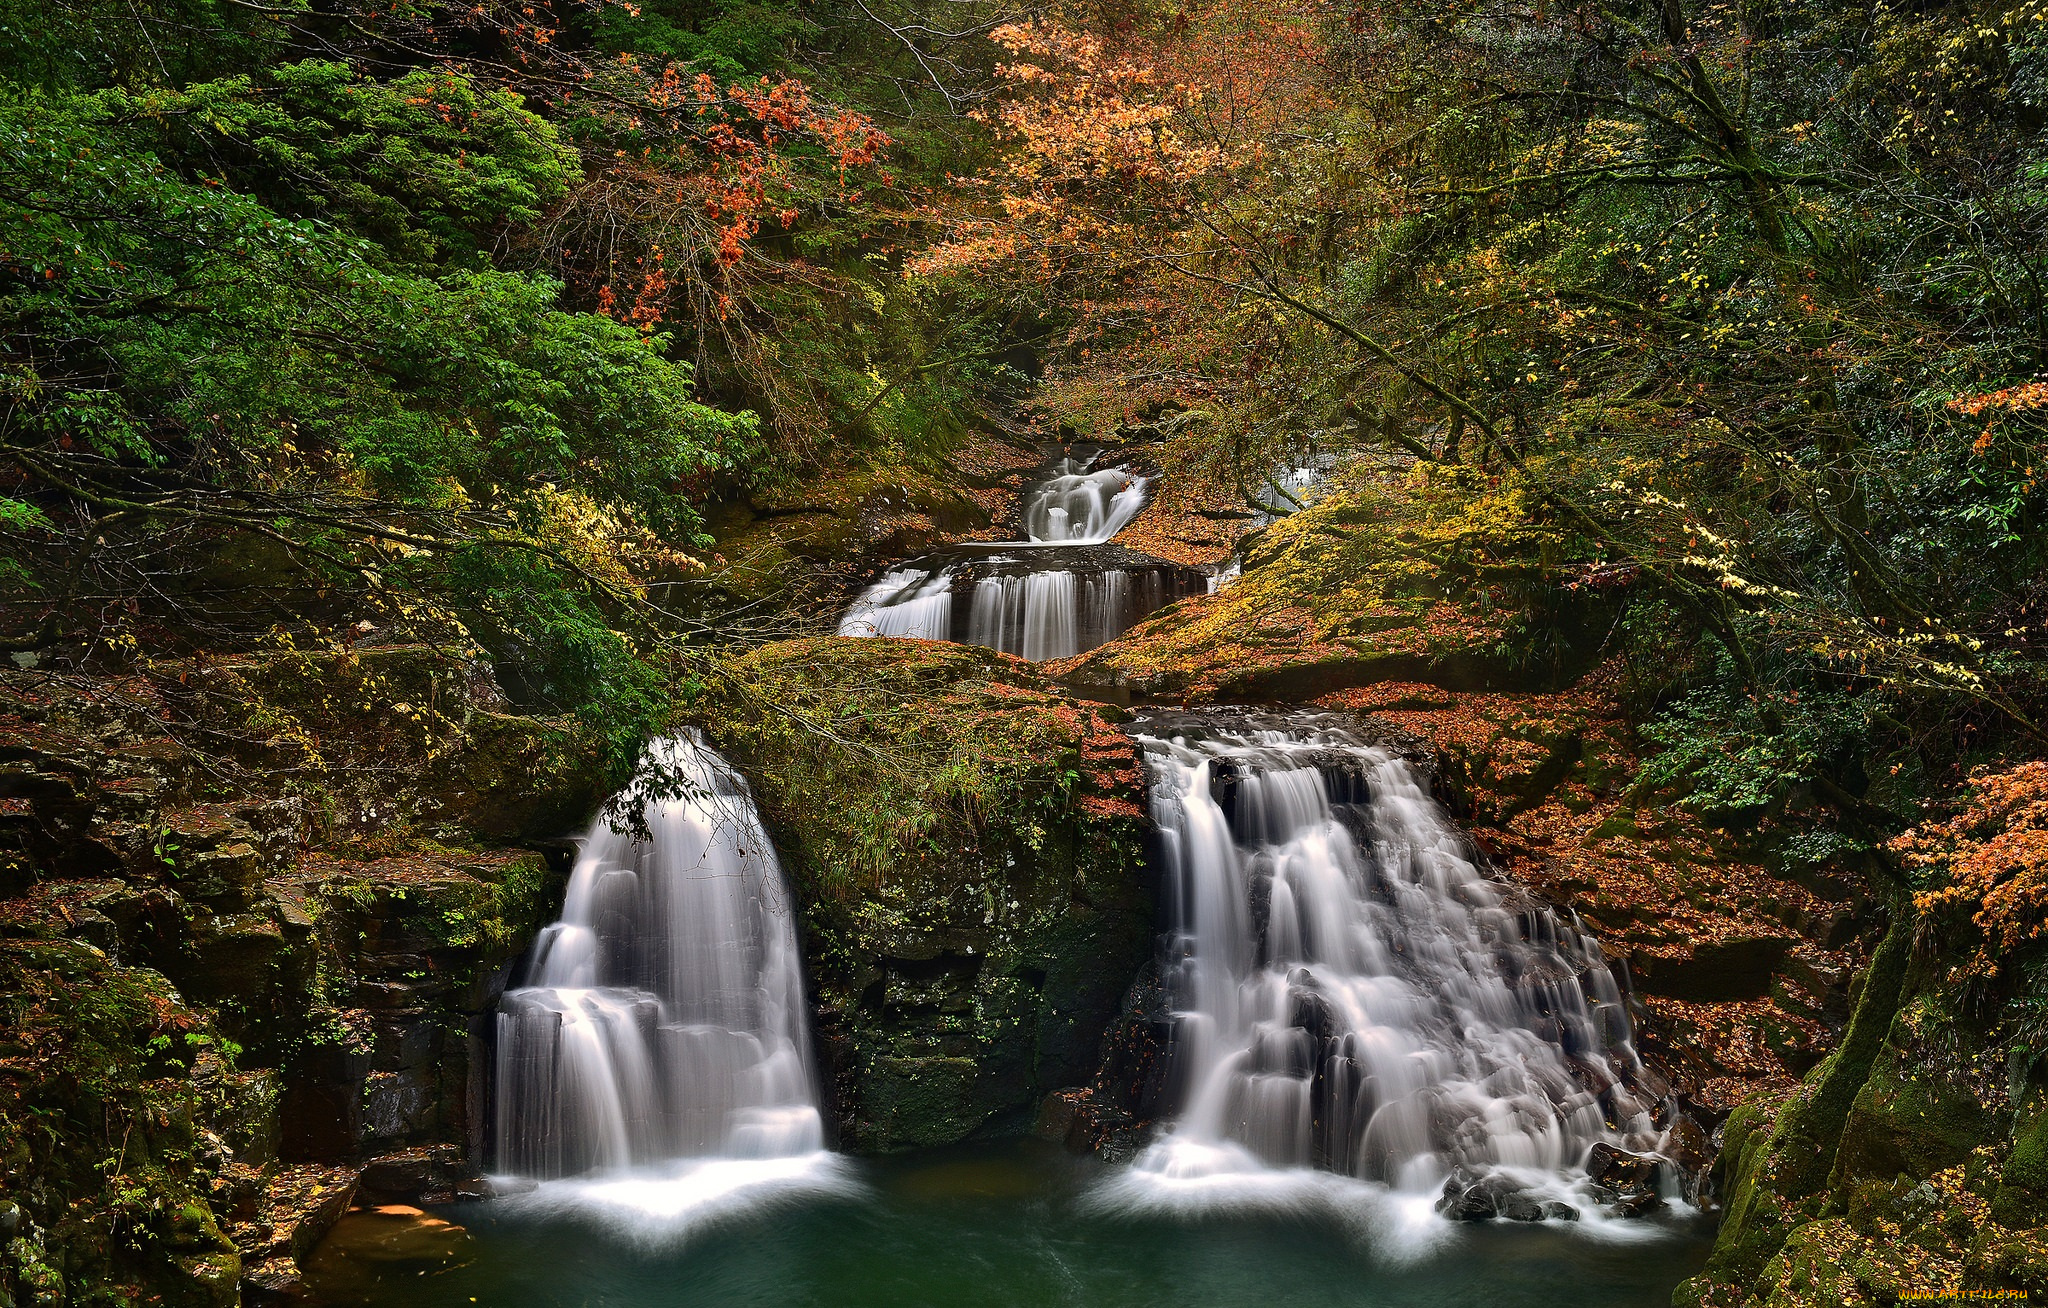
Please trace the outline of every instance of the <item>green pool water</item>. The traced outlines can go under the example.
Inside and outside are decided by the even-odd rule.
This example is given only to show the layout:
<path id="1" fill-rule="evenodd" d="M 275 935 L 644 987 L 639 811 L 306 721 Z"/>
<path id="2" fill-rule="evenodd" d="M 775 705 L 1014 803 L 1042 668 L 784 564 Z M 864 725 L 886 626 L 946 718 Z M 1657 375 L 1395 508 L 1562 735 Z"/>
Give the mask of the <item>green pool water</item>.
<path id="1" fill-rule="evenodd" d="M 1099 1199 L 1111 1169 L 1048 1147 L 1020 1144 L 840 1164 L 831 1186 L 727 1198 L 679 1220 L 643 1220 L 601 1207 L 539 1206 L 517 1200 L 456 1205 L 434 1213 L 466 1229 L 407 1243 L 378 1239 L 373 1219 L 350 1219 L 308 1264 L 317 1303 L 335 1308 L 483 1305 L 487 1308 L 799 1308 L 952 1308 L 1316 1308 L 1325 1304 L 1390 1308 L 1652 1308 L 1702 1263 L 1712 1228 L 1698 1217 L 1675 1214 L 1641 1223 L 1451 1225 L 1430 1220 L 1417 1202 L 1398 1213 L 1358 1188 L 1309 1183 L 1310 1196 L 1260 1195 L 1218 1210 L 1170 1213 L 1106 1209 Z"/>

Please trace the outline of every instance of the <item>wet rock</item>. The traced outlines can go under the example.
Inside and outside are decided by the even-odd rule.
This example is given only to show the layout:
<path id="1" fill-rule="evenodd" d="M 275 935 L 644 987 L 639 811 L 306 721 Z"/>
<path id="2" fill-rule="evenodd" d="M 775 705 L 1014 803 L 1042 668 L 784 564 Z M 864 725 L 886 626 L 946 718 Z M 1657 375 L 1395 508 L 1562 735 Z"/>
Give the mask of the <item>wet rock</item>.
<path id="1" fill-rule="evenodd" d="M 1615 1216 L 1640 1217 L 1663 1208 L 1666 1204 L 1659 1190 L 1659 1181 L 1666 1165 L 1665 1160 L 1653 1155 L 1631 1153 L 1601 1141 L 1591 1148 L 1586 1167 L 1596 1195 L 1608 1204 L 1608 1211 Z"/>
<path id="2" fill-rule="evenodd" d="M 1577 1222 L 1582 1218 L 1578 1209 L 1564 1202 L 1552 1200 L 1543 1202 L 1541 1206 L 1542 1215 L 1544 1220 Z"/>
<path id="3" fill-rule="evenodd" d="M 380 1157 L 364 1165 L 357 1186 L 359 1204 L 372 1207 L 396 1204 L 432 1204 L 449 1202 L 459 1196 L 484 1197 L 487 1187 L 477 1169 L 464 1155 L 463 1149 L 452 1145 L 439 1145 L 406 1150 Z"/>
<path id="4" fill-rule="evenodd" d="M 1436 1205 L 1436 1211 L 1455 1221 L 1483 1221 L 1498 1218 L 1515 1221 L 1539 1221 L 1545 1219 L 1544 1205 L 1522 1190 L 1508 1177 L 1497 1175 L 1475 1178 L 1469 1172 L 1459 1172 L 1446 1180 L 1442 1194 Z"/>
<path id="5" fill-rule="evenodd" d="M 1595 1184 L 1620 1193 L 1628 1193 L 1655 1189 L 1663 1162 L 1655 1156 L 1627 1152 L 1604 1142 L 1592 1145 L 1586 1164 L 1587 1175 Z"/>
<path id="6" fill-rule="evenodd" d="M 1098 1133 L 1094 1095 L 1089 1088 L 1071 1088 L 1050 1093 L 1042 1103 L 1032 1132 L 1040 1138 L 1058 1143 L 1077 1153 L 1087 1153 L 1093 1151 Z"/>
<path id="7" fill-rule="evenodd" d="M 1703 1127 L 1689 1115 L 1680 1112 L 1669 1128 L 1663 1148 L 1676 1170 L 1682 1193 L 1688 1202 L 1703 1207 L 1711 1205 L 1710 1176 L 1715 1153 L 1711 1140 Z"/>
<path id="8" fill-rule="evenodd" d="M 370 1074 L 364 1092 L 363 1127 L 368 1141 L 401 1141 L 416 1138 L 433 1128 L 441 1106 L 438 1079 L 415 1071 Z"/>
<path id="9" fill-rule="evenodd" d="M 1489 1220 L 1497 1216 L 1498 1208 L 1495 1197 L 1482 1186 L 1463 1184 L 1456 1176 L 1446 1181 L 1442 1195 L 1436 1205 L 1436 1211 L 1455 1221 L 1474 1221 Z"/>
<path id="10" fill-rule="evenodd" d="M 1609 1210 L 1612 1215 L 1625 1218 L 1639 1218 L 1661 1210 L 1666 1206 L 1665 1200 L 1656 1191 L 1643 1191 L 1621 1196 L 1610 1205 Z"/>
<path id="11" fill-rule="evenodd" d="M 408 1205 L 386 1205 L 348 1213 L 330 1230 L 307 1262 L 306 1271 L 315 1284 L 335 1274 L 347 1275 L 347 1264 L 423 1264 L 437 1266 L 459 1265 L 473 1256 L 474 1240 L 466 1228 Z"/>

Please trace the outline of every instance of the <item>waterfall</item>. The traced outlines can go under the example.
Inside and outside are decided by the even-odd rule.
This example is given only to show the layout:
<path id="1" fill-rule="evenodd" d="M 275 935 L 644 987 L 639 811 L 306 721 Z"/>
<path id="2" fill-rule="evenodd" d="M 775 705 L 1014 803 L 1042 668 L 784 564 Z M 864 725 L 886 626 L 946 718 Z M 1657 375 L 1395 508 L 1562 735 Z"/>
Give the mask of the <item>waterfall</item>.
<path id="1" fill-rule="evenodd" d="M 952 626 L 952 574 L 950 570 L 929 571 L 911 568 L 893 570 L 863 592 L 842 617 L 836 633 L 843 636 L 888 636 L 935 640 L 949 640 Z"/>
<path id="2" fill-rule="evenodd" d="M 1065 658 L 1111 641 L 1157 610 L 1191 592 L 1206 579 L 1152 560 L 1140 566 L 1087 566 L 1088 561 L 1025 572 L 987 570 L 1015 566 L 1015 560 L 998 558 L 937 569 L 900 568 L 868 588 L 841 619 L 837 633 L 848 636 L 891 636 L 962 641 L 1037 660 Z M 955 587 L 965 592 L 955 604 Z"/>
<path id="3" fill-rule="evenodd" d="M 560 920 L 543 930 L 531 954 L 528 984 L 505 993 L 498 1015 L 495 1114 L 497 1171 L 553 1183 L 538 1188 L 547 1197 L 679 1221 L 751 1188 L 818 1181 L 832 1171 L 817 1102 L 801 967 L 788 889 L 743 778 L 692 733 L 655 743 L 643 773 L 683 793 L 644 804 L 645 838 L 598 821 L 583 840 Z"/>
<path id="4" fill-rule="evenodd" d="M 1175 1019 L 1169 1063 L 1180 1114 L 1114 1187 L 1123 1200 L 1177 1202 L 1243 1193 L 1292 1168 L 1356 1178 L 1428 1206 L 1450 1178 L 1493 1178 L 1538 1198 L 1563 1201 L 1584 1188 L 1583 1165 L 1595 1142 L 1639 1150 L 1657 1147 L 1656 1101 L 1635 1086 L 1641 1071 L 1623 995 L 1596 942 L 1534 898 L 1482 874 L 1466 844 L 1406 762 L 1326 715 L 1141 720 L 1133 732 L 1144 753 L 1163 851 L 1162 884 L 1171 926 L 1162 959 Z"/>
<path id="5" fill-rule="evenodd" d="M 845 611 L 836 627 L 838 635 L 962 641 L 1037 660 L 1066 658 L 1115 639 L 1145 616 L 1193 591 L 1193 585 L 1208 579 L 1155 558 L 1105 544 L 1143 509 L 1148 479 L 1117 469 L 1088 471 L 1093 457 L 1057 460 L 1049 478 L 1032 486 L 1024 497 L 1023 518 L 1028 540 L 991 543 L 1000 553 L 974 553 L 964 545 L 924 567 L 899 566 L 868 587 Z M 955 589 L 968 592 L 964 605 L 954 604 Z"/>
<path id="6" fill-rule="evenodd" d="M 1106 542 L 1134 518 L 1144 505 L 1148 479 L 1117 469 L 1087 472 L 1070 459 L 1057 466 L 1055 475 L 1033 487 L 1027 495 L 1022 519 L 1030 542 L 1048 544 L 1090 544 Z"/>

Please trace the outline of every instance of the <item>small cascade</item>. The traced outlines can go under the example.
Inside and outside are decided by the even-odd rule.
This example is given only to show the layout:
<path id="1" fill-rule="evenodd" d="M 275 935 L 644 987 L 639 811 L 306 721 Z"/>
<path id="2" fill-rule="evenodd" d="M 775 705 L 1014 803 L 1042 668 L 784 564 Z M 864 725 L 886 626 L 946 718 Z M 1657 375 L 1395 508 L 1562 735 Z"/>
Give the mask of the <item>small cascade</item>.
<path id="1" fill-rule="evenodd" d="M 960 546 L 923 562 L 896 568 L 871 585 L 849 606 L 836 627 L 841 636 L 914 638 L 976 644 L 1035 660 L 1067 658 L 1110 641 L 1164 605 L 1211 588 L 1208 576 L 1107 542 L 1143 509 L 1148 479 L 1117 468 L 1090 472 L 1091 458 L 1065 457 L 1051 464 L 1051 474 L 1025 492 L 1022 514 L 1028 540 Z"/>
<path id="2" fill-rule="evenodd" d="M 1635 1050 L 1624 995 L 1596 942 L 1548 906 L 1482 873 L 1461 836 L 1404 759 L 1354 736 L 1342 721 L 1323 714 L 1150 718 L 1133 728 L 1148 766 L 1170 923 L 1163 964 L 1175 1019 L 1169 1066 L 1180 1115 L 1118 1184 L 1129 1198 L 1173 1199 L 1227 1193 L 1289 1169 L 1316 1169 L 1369 1182 L 1428 1206 L 1445 1189 L 1483 1181 L 1528 1197 L 1531 1214 L 1586 1206 L 1584 1165 L 1595 1143 L 1646 1151 L 1659 1146 L 1658 1102 Z"/>
<path id="3" fill-rule="evenodd" d="M 896 637 L 935 640 L 951 640 L 953 574 L 949 569 L 931 570 L 908 568 L 891 571 L 864 591 L 841 618 L 836 633 L 842 636 Z"/>
<path id="4" fill-rule="evenodd" d="M 1042 544 L 1094 544 L 1108 541 L 1140 512 L 1144 505 L 1148 479 L 1117 468 L 1088 472 L 1086 460 L 1064 459 L 1054 465 L 1054 475 L 1030 488 L 1024 499 L 1023 524 L 1029 541 Z"/>
<path id="5" fill-rule="evenodd" d="M 1111 641 L 1160 608 L 1207 586 L 1203 575 L 1110 545 L 1023 554 L 992 552 L 958 557 L 938 567 L 898 569 L 868 588 L 840 619 L 838 634 L 848 636 L 892 636 L 971 643 L 1036 660 L 1065 658 Z"/>
<path id="6" fill-rule="evenodd" d="M 645 838 L 598 823 L 585 837 L 560 920 L 543 930 L 530 958 L 528 984 L 506 992 L 499 1009 L 495 1113 L 497 1170 L 512 1176 L 554 1182 L 595 1203 L 673 1216 L 698 1210 L 709 1189 L 723 1196 L 761 1181 L 786 1182 L 828 1168 L 811 1056 L 801 966 L 787 886 L 743 779 L 693 733 L 653 745 L 645 774 L 665 779 L 684 793 L 644 805 Z"/>

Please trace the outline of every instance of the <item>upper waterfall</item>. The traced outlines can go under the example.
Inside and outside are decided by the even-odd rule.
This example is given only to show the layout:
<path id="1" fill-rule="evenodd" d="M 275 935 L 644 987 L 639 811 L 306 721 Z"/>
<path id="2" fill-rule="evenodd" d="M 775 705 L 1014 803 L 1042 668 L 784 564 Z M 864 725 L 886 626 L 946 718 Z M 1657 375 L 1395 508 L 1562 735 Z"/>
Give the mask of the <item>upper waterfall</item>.
<path id="1" fill-rule="evenodd" d="M 790 892 L 742 777 L 692 733 L 656 742 L 644 770 L 682 793 L 643 804 L 644 837 L 599 821 L 584 838 L 560 920 L 543 931 L 532 952 L 527 985 L 506 992 L 499 1012 L 495 1117 L 497 1170 L 530 1178 L 589 1177 L 577 1197 L 675 1219 L 751 1184 L 796 1180 L 826 1159 Z"/>
<path id="2" fill-rule="evenodd" d="M 1056 463 L 1053 476 L 1033 486 L 1026 494 L 1022 521 L 1029 541 L 1044 544 L 1094 544 L 1108 541 L 1141 512 L 1149 479 L 1120 469 L 1086 470 L 1087 460 L 1068 458 Z"/>
<path id="3" fill-rule="evenodd" d="M 894 568 L 866 588 L 847 608 L 837 624 L 837 635 L 951 640 L 985 646 L 1033 660 L 1063 659 L 1107 643 L 1165 605 L 1206 588 L 1208 579 L 1197 571 L 1106 543 L 1144 508 L 1147 478 L 1118 469 L 1088 471 L 1090 459 L 1067 457 L 1052 463 L 1052 475 L 1027 489 L 1020 514 L 1029 540 L 964 544 L 922 562 Z"/>
<path id="4" fill-rule="evenodd" d="M 1288 1168 L 1317 1168 L 1380 1184 L 1392 1193 L 1434 1199 L 1448 1180 L 1494 1177 L 1517 1192 L 1560 1203 L 1574 1196 L 1591 1146 L 1658 1147 L 1657 1100 L 1638 1086 L 1642 1072 L 1622 991 L 1595 942 L 1544 904 L 1482 874 L 1465 842 L 1401 757 L 1361 740 L 1327 714 L 1234 720 L 1142 719 L 1134 733 L 1144 752 L 1164 858 L 1161 874 L 1171 926 L 1162 964 L 1176 1019 L 1170 1060 L 1180 1115 L 1118 1185 L 1128 1197 L 1227 1193 L 1234 1182 Z"/>

